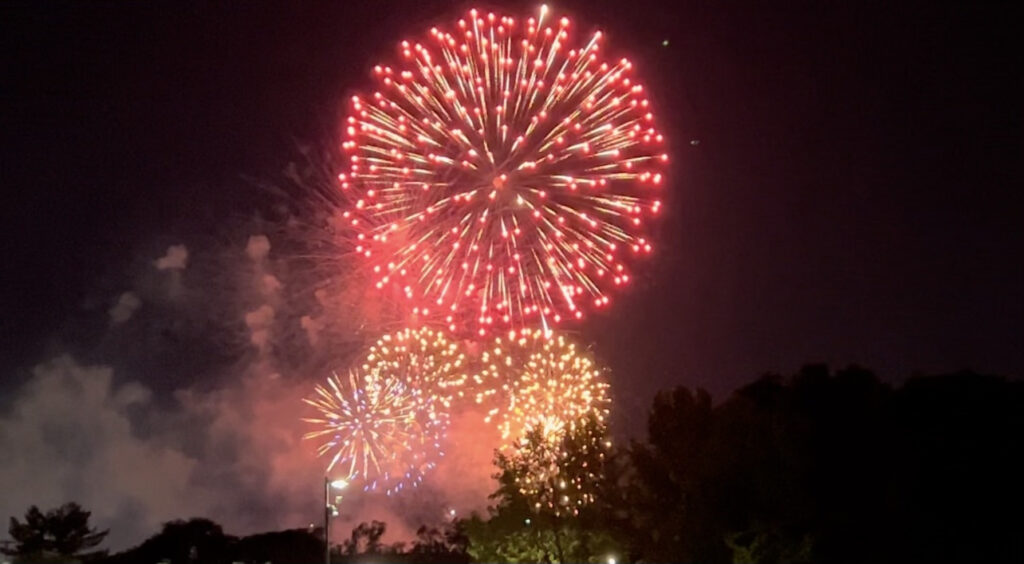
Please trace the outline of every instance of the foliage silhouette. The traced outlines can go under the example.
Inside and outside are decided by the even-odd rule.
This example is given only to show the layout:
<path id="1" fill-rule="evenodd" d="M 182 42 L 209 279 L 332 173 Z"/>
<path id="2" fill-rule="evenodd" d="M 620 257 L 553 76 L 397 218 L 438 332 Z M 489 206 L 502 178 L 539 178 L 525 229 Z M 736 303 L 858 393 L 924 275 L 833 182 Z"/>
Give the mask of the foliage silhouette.
<path id="1" fill-rule="evenodd" d="M 650 414 L 647 442 L 633 444 L 629 455 L 636 475 L 630 484 L 631 558 L 649 562 L 821 562 L 1024 561 L 1024 551 L 1013 539 L 1024 523 L 1020 515 L 1024 464 L 1024 384 L 972 373 L 912 378 L 897 390 L 880 382 L 873 374 L 857 366 L 831 373 L 825 366 L 811 365 L 787 379 L 770 374 L 742 388 L 716 406 L 706 392 L 681 388 L 657 394 Z"/>
<path id="2" fill-rule="evenodd" d="M 4 553 L 15 557 L 15 562 L 73 562 L 93 560 L 105 555 L 106 551 L 85 552 L 99 545 L 110 531 L 99 531 L 89 526 L 90 512 L 84 510 L 76 503 L 72 502 L 43 513 L 35 506 L 30 507 L 26 514 L 23 522 L 14 517 L 10 518 L 9 533 L 14 542 L 14 549 L 3 549 Z"/>
<path id="3" fill-rule="evenodd" d="M 135 562 L 167 562 L 171 564 L 225 564 L 233 561 L 230 549 L 236 539 L 224 534 L 221 526 L 208 519 L 194 518 L 187 521 L 177 520 L 165 523 L 160 532 L 143 542 L 140 546 L 107 559 L 106 564 L 127 564 Z"/>

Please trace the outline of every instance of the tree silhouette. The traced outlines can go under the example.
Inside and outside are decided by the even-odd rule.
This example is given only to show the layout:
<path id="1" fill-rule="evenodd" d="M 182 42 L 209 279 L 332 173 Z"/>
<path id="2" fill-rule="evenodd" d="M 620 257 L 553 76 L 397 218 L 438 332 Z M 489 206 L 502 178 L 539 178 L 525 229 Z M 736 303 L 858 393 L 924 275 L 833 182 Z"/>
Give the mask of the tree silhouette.
<path id="1" fill-rule="evenodd" d="M 347 555 L 366 554 L 378 554 L 382 552 L 384 548 L 380 541 L 386 530 L 386 523 L 374 520 L 370 523 L 361 523 L 352 530 L 350 538 L 343 541 L 342 548 L 342 552 Z"/>
<path id="2" fill-rule="evenodd" d="M 767 564 L 786 562 L 875 563 L 959 561 L 1018 562 L 1024 553 L 1014 538 L 1024 525 L 1018 509 L 1024 504 L 1024 441 L 1024 383 L 968 373 L 911 379 L 895 390 L 860 367 L 831 372 L 823 365 L 809 365 L 790 378 L 769 374 L 742 388 L 716 406 L 707 393 L 680 388 L 657 394 L 650 415 L 646 443 L 635 443 L 629 451 L 635 477 L 626 491 L 633 531 L 630 555 L 634 560 L 715 563 L 744 562 Z"/>
<path id="3" fill-rule="evenodd" d="M 470 560 L 467 550 L 468 539 L 459 526 L 451 526 L 443 530 L 432 527 L 428 527 L 424 525 L 418 529 L 416 538 L 409 552 L 412 557 L 412 562 L 416 564 L 426 564 L 432 562 L 444 562 L 450 564 L 467 564 Z"/>
<path id="4" fill-rule="evenodd" d="M 29 507 L 23 523 L 13 516 L 10 520 L 9 533 L 15 544 L 14 549 L 3 549 L 4 553 L 16 557 L 18 562 L 46 562 L 50 561 L 71 562 L 91 559 L 104 555 L 106 551 L 86 552 L 101 543 L 109 531 L 99 531 L 89 527 L 90 512 L 83 510 L 77 503 L 71 502 L 43 514 L 36 506 Z"/>
<path id="5" fill-rule="evenodd" d="M 241 538 L 231 549 L 231 562 L 272 562 L 276 564 L 307 564 L 320 562 L 323 558 L 323 546 L 322 539 L 317 538 L 309 529 L 296 529 L 284 531 L 257 534 Z"/>
<path id="6" fill-rule="evenodd" d="M 168 562 L 172 564 L 224 564 L 232 561 L 230 550 L 236 538 L 225 535 L 220 525 L 208 519 L 194 518 L 187 521 L 177 520 L 165 523 L 160 532 L 152 536 L 137 547 L 109 558 L 107 564 L 126 564 L 138 562 Z"/>

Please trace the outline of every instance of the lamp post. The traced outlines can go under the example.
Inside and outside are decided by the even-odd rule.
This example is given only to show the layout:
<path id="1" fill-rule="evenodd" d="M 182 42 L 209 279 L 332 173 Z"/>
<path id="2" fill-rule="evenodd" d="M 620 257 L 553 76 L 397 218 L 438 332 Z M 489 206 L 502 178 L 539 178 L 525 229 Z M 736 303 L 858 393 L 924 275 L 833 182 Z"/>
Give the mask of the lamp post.
<path id="1" fill-rule="evenodd" d="M 330 499 L 330 491 L 332 487 L 336 489 L 344 489 L 349 483 L 345 480 L 341 479 L 332 481 L 325 475 L 324 482 L 325 507 L 324 524 L 325 546 L 325 564 L 330 564 L 330 520 L 335 509 Z"/>

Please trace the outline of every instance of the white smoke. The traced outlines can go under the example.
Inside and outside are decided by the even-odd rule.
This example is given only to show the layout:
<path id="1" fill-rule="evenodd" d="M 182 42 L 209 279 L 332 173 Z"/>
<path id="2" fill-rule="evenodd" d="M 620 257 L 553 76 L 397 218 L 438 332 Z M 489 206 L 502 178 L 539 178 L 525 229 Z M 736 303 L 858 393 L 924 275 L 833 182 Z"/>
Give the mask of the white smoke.
<path id="1" fill-rule="evenodd" d="M 274 319 L 275 309 L 265 303 L 256 309 L 245 314 L 245 322 L 250 332 L 250 340 L 252 344 L 258 348 L 261 352 L 265 350 L 270 341 L 270 330 Z"/>
<path id="2" fill-rule="evenodd" d="M 184 270 L 187 266 L 188 259 L 189 255 L 188 250 L 185 245 L 180 244 L 168 247 L 166 254 L 154 261 L 155 267 L 159 270 Z"/>
<path id="3" fill-rule="evenodd" d="M 134 293 L 129 291 L 121 294 L 116 303 L 108 311 L 109 316 L 112 324 L 117 325 L 125 322 L 130 319 L 142 304 L 140 298 Z"/>

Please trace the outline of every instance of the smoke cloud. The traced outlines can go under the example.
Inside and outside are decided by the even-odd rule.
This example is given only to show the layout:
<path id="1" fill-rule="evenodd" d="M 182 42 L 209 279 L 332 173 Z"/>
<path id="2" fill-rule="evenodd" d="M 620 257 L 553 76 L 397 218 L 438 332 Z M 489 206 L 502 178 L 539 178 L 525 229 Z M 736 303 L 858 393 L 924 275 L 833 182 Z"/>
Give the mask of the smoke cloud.
<path id="1" fill-rule="evenodd" d="M 159 270 L 184 270 L 187 265 L 189 255 L 188 250 L 185 245 L 172 245 L 167 250 L 166 254 L 162 257 L 158 258 L 154 263 L 155 267 Z"/>
<path id="2" fill-rule="evenodd" d="M 264 235 L 252 235 L 248 240 L 245 253 L 252 261 L 260 261 L 266 258 L 270 250 L 270 240 Z"/>
<path id="3" fill-rule="evenodd" d="M 4 495 L 0 497 L 0 515 L 22 515 L 29 506 L 53 507 L 74 499 L 92 511 L 95 522 L 111 529 L 109 543 L 118 547 L 138 540 L 154 531 L 162 521 L 206 510 L 203 493 L 190 485 L 190 477 L 197 464 L 196 460 L 158 438 L 141 438 L 132 422 L 133 414 L 152 408 L 152 396 L 145 386 L 136 382 L 114 384 L 112 370 L 102 366 L 82 366 L 70 357 L 60 357 L 35 367 L 32 378 L 21 390 L 7 413 L 0 416 L 0 449 L 6 460 L 0 467 L 0 483 L 4 484 Z"/>
<path id="4" fill-rule="evenodd" d="M 323 283 L 318 271 L 301 268 L 273 253 L 270 236 L 255 234 L 232 239 L 235 243 L 190 252 L 184 244 L 170 246 L 149 271 L 139 273 L 134 288 L 120 294 L 108 312 L 110 334 L 84 358 L 67 354 L 44 360 L 32 369 L 30 378 L 0 407 L 0 480 L 0 519 L 22 515 L 31 504 L 47 509 L 74 500 L 93 512 L 94 525 L 112 530 L 103 546 L 117 551 L 142 542 L 168 520 L 207 517 L 223 525 L 230 534 L 243 534 L 322 524 L 324 461 L 315 456 L 316 445 L 301 438 L 310 427 L 300 419 L 314 414 L 301 400 L 333 370 L 344 370 L 358 352 L 386 331 L 379 320 L 389 318 L 387 306 L 369 299 L 359 274 L 342 272 Z M 472 414 L 455 414 L 444 457 L 418 490 L 391 497 L 375 492 L 345 491 L 331 537 L 340 543 L 359 522 L 377 519 L 388 523 L 387 542 L 408 541 L 421 524 L 438 525 L 455 511 L 460 515 L 484 508 L 493 486 L 491 460 L 496 439 Z M 183 371 L 202 364 L 208 356 L 202 379 Z M 122 330 L 128 319 L 139 331 Z"/>
<path id="5" fill-rule="evenodd" d="M 131 318 L 142 303 L 139 297 L 134 292 L 124 292 L 118 299 L 114 306 L 111 307 L 108 312 L 112 324 L 117 325 L 125 322 Z"/>

